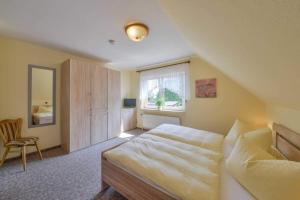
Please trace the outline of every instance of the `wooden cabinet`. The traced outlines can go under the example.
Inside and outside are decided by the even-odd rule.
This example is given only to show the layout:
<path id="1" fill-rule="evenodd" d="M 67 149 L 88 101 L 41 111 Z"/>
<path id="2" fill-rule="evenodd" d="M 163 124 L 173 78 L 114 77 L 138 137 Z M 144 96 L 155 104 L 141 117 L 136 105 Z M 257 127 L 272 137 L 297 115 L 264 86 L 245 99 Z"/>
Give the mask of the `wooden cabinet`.
<path id="1" fill-rule="evenodd" d="M 126 131 L 134 129 L 137 127 L 137 113 L 136 108 L 122 108 L 121 114 L 122 122 L 122 131 Z"/>
<path id="2" fill-rule="evenodd" d="M 112 70 L 109 70 L 108 73 L 108 139 L 110 139 L 119 136 L 121 132 L 121 99 L 120 76 L 120 72 Z"/>
<path id="3" fill-rule="evenodd" d="M 90 142 L 90 135 L 85 133 L 90 132 L 90 112 L 91 106 L 90 108 L 91 93 L 90 72 L 89 68 L 85 68 L 85 64 L 81 62 L 76 62 L 71 59 L 70 78 L 71 76 L 70 83 L 70 116 L 72 116 L 70 119 L 70 132 L 72 133 L 72 137 L 70 137 L 70 151 L 71 151 L 89 146 Z"/>
<path id="4" fill-rule="evenodd" d="M 92 107 L 95 108 L 107 109 L 108 97 L 107 99 L 108 89 L 108 69 L 103 67 L 95 66 L 95 65 L 89 68 L 91 68 L 91 79 L 92 103 Z"/>
<path id="5" fill-rule="evenodd" d="M 107 129 L 108 121 L 108 115 L 107 111 L 105 111 L 98 109 L 96 109 L 92 111 L 91 128 L 91 144 L 94 144 L 105 141 L 108 139 L 108 127 Z"/>
<path id="6" fill-rule="evenodd" d="M 107 128 L 108 124 L 108 108 L 107 104 L 108 100 L 107 96 L 108 90 L 107 85 L 108 87 L 108 69 L 103 67 L 96 66 L 92 66 L 91 69 L 91 91 L 92 95 L 91 100 L 91 144 L 94 144 L 105 141 L 108 139 L 108 134 L 107 136 L 108 130 Z"/>
<path id="7" fill-rule="evenodd" d="M 93 64 L 71 59 L 63 63 L 61 73 L 61 102 L 62 146 L 68 152 L 70 152 L 101 142 L 105 141 L 110 138 L 118 136 L 120 132 L 120 109 L 121 105 L 120 88 L 120 72 L 112 70 Z"/>

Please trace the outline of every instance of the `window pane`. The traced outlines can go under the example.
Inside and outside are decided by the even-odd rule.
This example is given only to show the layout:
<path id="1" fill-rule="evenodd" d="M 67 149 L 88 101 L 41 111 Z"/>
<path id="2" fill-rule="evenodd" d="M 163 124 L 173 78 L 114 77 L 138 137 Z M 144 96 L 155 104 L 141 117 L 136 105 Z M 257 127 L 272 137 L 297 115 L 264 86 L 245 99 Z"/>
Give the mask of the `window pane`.
<path id="1" fill-rule="evenodd" d="M 164 108 L 167 110 L 182 110 L 184 106 L 184 87 L 184 74 L 176 74 L 176 76 L 168 76 L 163 78 L 163 92 L 165 103 Z"/>
<path id="2" fill-rule="evenodd" d="M 158 98 L 159 92 L 159 81 L 158 79 L 154 79 L 152 80 L 148 80 L 147 83 L 147 100 L 146 107 L 150 108 L 154 108 L 158 107 L 156 105 L 156 99 Z"/>
<path id="3" fill-rule="evenodd" d="M 183 71 L 177 72 L 179 71 L 171 71 L 168 73 L 162 74 L 156 73 L 158 74 L 152 74 L 152 77 L 148 77 L 146 76 L 142 77 L 140 89 L 141 105 L 141 109 L 161 109 L 167 111 L 181 111 L 185 110 L 185 72 Z"/>

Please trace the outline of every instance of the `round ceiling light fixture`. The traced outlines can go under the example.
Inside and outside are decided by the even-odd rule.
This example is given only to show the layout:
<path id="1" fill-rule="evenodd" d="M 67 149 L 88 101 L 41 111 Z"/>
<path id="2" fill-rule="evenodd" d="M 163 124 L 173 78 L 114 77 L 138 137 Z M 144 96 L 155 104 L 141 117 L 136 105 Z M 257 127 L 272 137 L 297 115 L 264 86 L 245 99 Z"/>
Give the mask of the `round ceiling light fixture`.
<path id="1" fill-rule="evenodd" d="M 145 24 L 139 23 L 132 23 L 125 26 L 125 31 L 127 35 L 132 41 L 139 42 L 143 40 L 149 33 L 149 29 Z"/>

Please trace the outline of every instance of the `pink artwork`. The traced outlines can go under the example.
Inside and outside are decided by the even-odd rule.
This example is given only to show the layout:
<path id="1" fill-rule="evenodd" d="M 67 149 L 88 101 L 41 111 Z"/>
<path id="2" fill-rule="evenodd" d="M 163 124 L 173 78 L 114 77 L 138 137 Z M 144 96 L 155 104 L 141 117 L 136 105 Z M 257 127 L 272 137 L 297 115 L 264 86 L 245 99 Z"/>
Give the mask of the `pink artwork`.
<path id="1" fill-rule="evenodd" d="M 203 98 L 215 98 L 217 94 L 216 87 L 216 80 L 215 78 L 213 79 L 208 79 L 196 80 L 195 85 L 196 93 L 196 97 Z"/>

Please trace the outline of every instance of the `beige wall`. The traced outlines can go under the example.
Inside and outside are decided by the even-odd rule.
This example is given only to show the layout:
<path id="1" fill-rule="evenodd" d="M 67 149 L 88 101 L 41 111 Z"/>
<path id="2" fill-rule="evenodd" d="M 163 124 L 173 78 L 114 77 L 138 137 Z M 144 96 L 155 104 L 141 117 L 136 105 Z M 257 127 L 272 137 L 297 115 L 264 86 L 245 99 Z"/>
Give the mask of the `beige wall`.
<path id="1" fill-rule="evenodd" d="M 134 71 L 121 71 L 121 95 L 122 99 L 127 98 L 136 98 L 138 90 L 137 91 L 138 85 L 138 76 L 136 72 Z"/>
<path id="2" fill-rule="evenodd" d="M 271 104 L 267 106 L 267 113 L 269 121 L 270 124 L 274 122 L 279 123 L 295 131 L 300 134 L 300 110 L 297 110 L 279 106 L 277 105 L 271 105 Z"/>
<path id="3" fill-rule="evenodd" d="M 67 53 L 16 40 L 0 37 L 0 91 L 1 95 L 0 102 L 0 119 L 22 117 L 24 121 L 23 127 L 24 135 L 32 135 L 40 137 L 40 141 L 42 148 L 52 147 L 60 144 L 60 64 L 65 60 L 69 58 L 85 59 L 94 62 L 102 62 L 94 60 L 87 59 Z M 159 114 L 180 117 L 183 125 L 190 126 L 196 128 L 218 132 L 225 134 L 232 124 L 235 118 L 240 118 L 246 121 L 252 122 L 259 126 L 267 121 L 264 103 L 234 82 L 227 77 L 208 63 L 199 58 L 192 58 L 190 68 L 191 90 L 191 99 L 187 104 L 187 109 L 185 113 L 155 112 Z M 56 100 L 57 102 L 57 121 L 56 125 L 44 127 L 27 129 L 27 76 L 28 64 L 52 67 L 57 68 L 57 86 L 56 90 L 57 96 Z M 276 106 L 267 106 L 269 121 L 275 121 L 284 124 L 295 131 L 300 132 L 300 128 L 297 120 L 300 118 L 300 111 L 283 108 Z M 194 81 L 202 78 L 217 78 L 218 82 L 218 97 L 214 99 L 200 99 L 194 97 Z M 122 98 L 133 98 L 138 96 L 138 73 L 131 71 L 124 71 L 121 73 L 122 83 Z"/>
<path id="4" fill-rule="evenodd" d="M 181 121 L 184 126 L 188 126 L 200 129 L 212 131 L 224 134 L 228 131 L 236 118 L 239 118 L 245 121 L 253 123 L 256 126 L 261 126 L 267 123 L 265 104 L 246 90 L 234 82 L 211 65 L 197 57 L 191 58 L 190 69 L 190 78 L 191 98 L 187 103 L 186 111 L 183 113 L 143 111 L 145 113 L 151 113 L 170 116 L 176 116 L 180 117 Z M 207 78 L 217 78 L 217 98 L 195 98 L 195 80 L 200 79 L 204 79 Z M 131 73 L 132 94 L 137 94 L 138 88 L 138 73 L 132 72 Z M 140 119 L 141 110 L 138 111 L 138 126 L 141 126 Z M 124 90 L 123 93 L 127 93 Z"/>
<path id="5" fill-rule="evenodd" d="M 42 148 L 49 148 L 60 144 L 60 64 L 67 59 L 71 58 L 84 59 L 78 56 L 63 52 L 43 47 L 29 43 L 6 38 L 0 37 L 0 92 L 1 96 L 0 101 L 0 120 L 8 118 L 13 118 L 22 117 L 24 121 L 23 127 L 24 135 L 38 136 L 40 139 L 40 144 Z M 57 69 L 56 96 L 57 108 L 56 106 L 57 119 L 55 125 L 29 129 L 27 125 L 27 82 L 28 64 L 43 66 L 52 67 Z M 100 63 L 100 61 L 85 59 L 96 63 Z M 3 149 L 4 148 L 0 148 L 1 154 Z"/>

